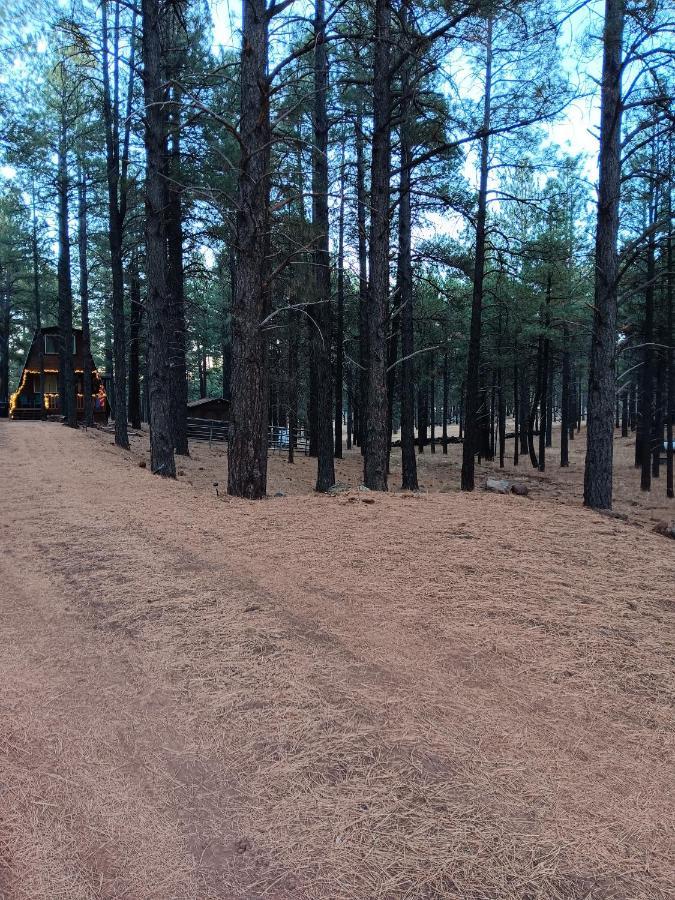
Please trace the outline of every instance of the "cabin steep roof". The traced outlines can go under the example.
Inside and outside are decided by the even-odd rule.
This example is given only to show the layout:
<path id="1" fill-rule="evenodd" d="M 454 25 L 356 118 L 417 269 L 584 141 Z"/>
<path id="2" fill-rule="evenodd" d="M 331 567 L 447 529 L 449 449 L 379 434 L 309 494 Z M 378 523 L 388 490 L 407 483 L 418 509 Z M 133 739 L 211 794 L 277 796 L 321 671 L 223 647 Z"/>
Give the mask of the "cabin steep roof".
<path id="1" fill-rule="evenodd" d="M 228 399 L 220 397 L 208 397 L 204 398 L 200 398 L 187 403 L 188 408 L 199 408 L 199 407 L 211 404 L 220 405 L 229 405 L 230 401 Z"/>
<path id="2" fill-rule="evenodd" d="M 40 363 L 40 351 L 39 342 L 47 336 L 59 335 L 59 326 L 45 326 L 40 331 L 36 330 L 24 365 L 24 370 L 39 371 Z M 82 348 L 83 333 L 81 328 L 73 328 L 72 332 L 75 339 L 75 351 L 73 355 L 73 363 L 75 371 L 83 371 L 84 365 L 83 346 Z M 45 369 L 54 370 L 58 369 L 59 363 L 59 354 L 43 352 Z M 96 362 L 92 359 L 92 371 L 97 372 Z"/>

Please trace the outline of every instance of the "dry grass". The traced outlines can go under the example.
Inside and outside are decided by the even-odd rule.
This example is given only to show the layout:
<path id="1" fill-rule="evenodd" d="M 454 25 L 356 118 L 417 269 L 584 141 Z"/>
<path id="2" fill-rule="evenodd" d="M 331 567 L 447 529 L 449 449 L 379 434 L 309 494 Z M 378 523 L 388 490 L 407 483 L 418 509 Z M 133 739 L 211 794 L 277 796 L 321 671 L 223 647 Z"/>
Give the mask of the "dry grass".
<path id="1" fill-rule="evenodd" d="M 226 481 L 219 454 L 200 447 L 176 485 L 161 482 L 129 462 L 145 452 L 119 453 L 104 437 L 29 423 L 0 425 L 0 448 L 8 473 L 2 509 L 0 696 L 8 725 L 0 734 L 0 896 L 35 900 L 87 898 L 291 898 L 371 900 L 665 900 L 675 893 L 673 853 L 673 616 L 675 561 L 671 542 L 641 527 L 581 510 L 564 480 L 533 481 L 535 500 L 452 493 L 378 496 L 367 506 L 355 491 L 332 498 L 300 494 L 253 504 L 215 497 L 211 481 Z M 447 485 L 458 459 L 425 456 L 422 480 Z M 284 489 L 285 462 L 272 461 L 272 490 Z M 302 459 L 292 474 L 296 487 L 311 478 L 311 463 Z M 344 482 L 358 476 L 359 460 L 343 462 Z M 642 507 L 633 507 L 638 525 L 650 519 Z"/>

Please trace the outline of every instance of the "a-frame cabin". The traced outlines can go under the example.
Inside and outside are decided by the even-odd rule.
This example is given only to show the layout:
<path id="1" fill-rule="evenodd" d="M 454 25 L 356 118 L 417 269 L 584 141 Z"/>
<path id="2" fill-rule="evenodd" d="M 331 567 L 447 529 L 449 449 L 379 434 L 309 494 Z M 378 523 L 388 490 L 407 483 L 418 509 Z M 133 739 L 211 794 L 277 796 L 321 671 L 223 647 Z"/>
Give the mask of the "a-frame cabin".
<path id="1" fill-rule="evenodd" d="M 46 327 L 37 332 L 34 337 L 23 368 L 18 390 L 11 396 L 9 410 L 11 419 L 39 419 L 46 415 L 62 415 L 59 393 L 58 380 L 60 362 L 59 349 L 59 327 Z M 82 329 L 73 329 L 73 365 L 75 373 L 77 414 L 79 420 L 84 417 L 83 372 L 84 364 Z M 94 365 L 92 371 L 92 392 L 94 421 L 106 423 L 108 419 L 108 403 L 103 381 Z M 44 381 L 44 398 L 40 390 L 40 342 L 42 342 Z"/>

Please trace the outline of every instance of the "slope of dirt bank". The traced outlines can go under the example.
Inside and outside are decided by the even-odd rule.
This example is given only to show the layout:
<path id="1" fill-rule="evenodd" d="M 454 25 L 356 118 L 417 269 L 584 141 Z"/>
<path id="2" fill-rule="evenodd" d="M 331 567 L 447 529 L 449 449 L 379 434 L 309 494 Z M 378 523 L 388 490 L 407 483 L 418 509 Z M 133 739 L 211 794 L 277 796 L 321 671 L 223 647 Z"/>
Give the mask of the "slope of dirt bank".
<path id="1" fill-rule="evenodd" d="M 632 525 L 544 499 L 451 494 L 371 496 L 289 496 L 252 504 L 224 498 L 186 479 L 163 483 L 97 437 L 50 424 L 0 422 L 0 708 L 0 895 L 12 900 L 248 898 L 526 900 L 665 900 L 675 892 L 672 846 L 675 555 L 672 542 Z"/>
<path id="2" fill-rule="evenodd" d="M 553 446 L 546 451 L 546 471 L 542 473 L 532 468 L 529 458 L 521 456 L 519 466 L 513 466 L 513 441 L 508 439 L 504 470 L 500 469 L 497 461 L 476 465 L 476 484 L 480 487 L 488 476 L 511 478 L 526 483 L 532 496 L 579 507 L 583 501 L 583 477 L 586 442 L 585 426 L 570 444 L 569 468 L 559 467 L 559 426 L 553 426 Z M 640 474 L 634 465 L 634 436 L 622 438 L 617 430 L 614 445 L 614 512 L 626 520 L 651 528 L 658 522 L 675 518 L 675 503 L 666 497 L 665 464 L 661 468 L 661 477 L 652 479 L 652 491 L 643 493 L 640 488 Z M 227 481 L 227 454 L 225 445 L 200 442 L 191 446 L 191 457 L 178 459 L 179 476 L 198 489 L 215 496 L 214 482 L 218 482 L 219 493 L 225 493 Z M 434 454 L 427 445 L 424 455 L 417 455 L 418 479 L 423 492 L 459 492 L 462 444 L 449 444 L 446 456 L 439 443 Z M 288 465 L 286 452 L 270 452 L 268 464 L 268 494 L 272 496 L 279 491 L 287 495 L 307 494 L 313 491 L 316 479 L 316 460 L 296 453 L 294 465 Z M 92 431 L 88 434 L 110 452 L 125 455 L 132 461 L 149 460 L 149 439 L 146 428 L 141 432 L 131 432 L 131 450 L 127 453 L 111 448 L 112 433 L 101 430 Z M 363 479 L 363 461 L 358 449 L 344 452 L 344 459 L 335 461 L 336 481 L 356 488 Z M 390 491 L 399 491 L 401 482 L 401 449 L 393 448 L 391 454 Z M 456 426 L 449 430 L 457 433 Z"/>

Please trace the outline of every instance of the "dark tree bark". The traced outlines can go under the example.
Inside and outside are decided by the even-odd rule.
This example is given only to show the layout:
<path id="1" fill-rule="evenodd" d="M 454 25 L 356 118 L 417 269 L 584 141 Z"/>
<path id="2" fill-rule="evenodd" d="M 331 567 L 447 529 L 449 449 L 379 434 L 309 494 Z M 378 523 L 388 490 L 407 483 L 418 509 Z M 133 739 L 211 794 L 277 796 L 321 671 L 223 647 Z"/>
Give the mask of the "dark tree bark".
<path id="1" fill-rule="evenodd" d="M 335 457 L 341 459 L 343 455 L 343 436 L 342 432 L 343 418 L 344 362 L 344 223 L 345 201 L 345 172 L 343 159 L 341 173 L 338 230 L 337 287 L 337 310 L 335 358 L 335 411 L 334 420 L 335 428 L 334 451 Z M 351 445 L 351 433 L 348 438 Z"/>
<path id="2" fill-rule="evenodd" d="M 475 485 L 474 476 L 475 454 L 478 443 L 478 425 L 477 416 L 479 401 L 481 329 L 485 259 L 488 175 L 489 171 L 489 132 L 491 117 L 492 67 L 492 41 L 493 23 L 492 16 L 488 14 L 487 23 L 486 55 L 483 124 L 480 146 L 480 169 L 477 216 L 476 221 L 476 245 L 466 383 L 465 428 L 461 477 L 461 490 L 472 491 Z"/>
<path id="3" fill-rule="evenodd" d="M 621 134 L 622 104 L 621 89 L 624 0 L 605 0 L 605 16 L 603 38 L 603 66 L 602 70 L 599 175 L 595 256 L 595 296 L 590 359 L 587 420 L 587 448 L 584 477 L 584 505 L 594 508 L 610 509 L 612 505 L 612 481 L 615 386 L 615 364 L 618 263 L 617 245 L 621 180 Z"/>
<path id="4" fill-rule="evenodd" d="M 143 309 L 141 299 L 141 292 L 138 265 L 138 256 L 135 251 L 132 255 L 129 269 L 130 287 L 130 338 L 129 361 L 129 399 L 128 403 L 129 419 L 132 427 L 139 430 L 141 426 L 140 359 L 140 341 Z"/>
<path id="5" fill-rule="evenodd" d="M 431 351 L 428 358 L 428 386 L 429 408 L 430 440 L 430 450 L 433 455 L 436 451 L 435 422 L 435 396 L 436 392 L 435 373 L 434 357 Z"/>
<path id="6" fill-rule="evenodd" d="M 114 370 L 112 340 L 112 314 L 110 297 L 108 296 L 104 302 L 104 347 L 105 369 L 105 379 L 107 399 L 110 408 L 110 412 L 114 419 Z"/>
<path id="7" fill-rule="evenodd" d="M 222 347 L 223 361 L 222 384 L 222 398 L 229 400 L 231 395 L 232 342 L 231 327 L 231 312 L 236 280 L 236 263 L 233 249 L 230 245 L 228 252 L 229 288 L 227 292 L 223 286 L 222 329 Z"/>
<path id="8" fill-rule="evenodd" d="M 673 433 L 675 421 L 675 351 L 673 347 L 675 336 L 673 325 L 673 299 L 675 276 L 673 269 L 675 262 L 673 251 L 672 216 L 671 199 L 669 191 L 669 224 L 667 250 L 666 307 L 666 325 L 667 333 L 666 338 L 668 347 L 667 356 L 667 399 L 666 438 L 667 442 L 666 461 L 666 491 L 668 499 L 675 497 L 674 474 L 674 461 L 675 449 L 673 443 L 674 438 Z"/>
<path id="9" fill-rule="evenodd" d="M 387 442 L 387 475 L 390 475 L 390 453 L 394 424 L 394 407 L 397 385 L 397 363 L 398 343 L 400 328 L 400 314 L 399 310 L 394 310 L 390 325 L 390 332 L 387 343 Z"/>
<path id="10" fill-rule="evenodd" d="M 78 181 L 78 244 L 79 266 L 79 286 L 81 310 L 82 337 L 83 377 L 83 400 L 84 422 L 89 428 L 94 424 L 92 375 L 94 366 L 91 351 L 91 340 L 89 316 L 89 285 L 88 252 L 87 205 L 87 192 L 86 175 L 80 165 Z"/>
<path id="11" fill-rule="evenodd" d="M 521 366 L 519 374 L 520 434 L 520 455 L 525 456 L 529 453 L 528 431 L 530 391 L 529 380 L 529 366 L 525 363 Z"/>
<path id="12" fill-rule="evenodd" d="M 44 393 L 45 384 L 44 367 L 44 341 L 41 335 L 42 324 L 40 279 L 39 266 L 38 229 L 37 221 L 36 204 L 35 183 L 33 178 L 31 189 L 32 237 L 33 298 L 36 333 L 41 336 L 38 343 L 38 356 L 39 388 L 41 400 L 41 419 L 46 418 L 46 411 Z"/>
<path id="13" fill-rule="evenodd" d="M 145 190 L 145 225 L 147 282 L 146 315 L 147 337 L 147 358 L 149 389 L 149 410 L 151 445 L 151 471 L 164 477 L 176 477 L 171 402 L 172 395 L 170 353 L 172 322 L 172 306 L 167 281 L 167 242 L 165 222 L 165 212 L 167 200 L 165 180 L 168 119 L 165 92 L 165 70 L 162 52 L 162 33 L 164 25 L 161 0 L 142 0 L 143 32 L 142 36 L 144 71 L 146 173 Z"/>
<path id="14" fill-rule="evenodd" d="M 536 452 L 534 440 L 535 424 L 537 413 L 541 400 L 542 380 L 543 358 L 543 337 L 541 333 L 538 338 L 537 369 L 535 387 L 535 392 L 529 412 L 527 426 L 527 433 L 528 451 L 533 468 L 539 468 L 539 463 Z"/>
<path id="15" fill-rule="evenodd" d="M 371 183 L 370 282 L 368 296 L 368 375 L 366 415 L 366 442 L 364 464 L 364 484 L 372 490 L 387 491 L 387 469 L 389 450 L 387 396 L 387 334 L 389 283 L 390 181 L 391 155 L 391 101 L 390 78 L 391 32 L 391 0 L 375 0 L 375 38 L 373 80 L 373 125 Z"/>
<path id="16" fill-rule="evenodd" d="M 571 374 L 570 365 L 569 338 L 568 327 L 566 323 L 563 328 L 562 384 L 561 399 L 561 435 L 560 458 L 560 467 L 569 467 L 569 441 L 570 419 L 570 378 Z"/>
<path id="17" fill-rule="evenodd" d="M 497 399 L 498 411 L 497 409 L 498 424 L 499 464 L 500 468 L 504 468 L 505 462 L 506 423 L 505 393 L 504 390 L 502 366 L 497 369 Z"/>
<path id="18" fill-rule="evenodd" d="M 11 321 L 11 280 L 9 271 L 0 265 L 0 403 L 5 404 L 7 409 L 10 400 L 9 383 L 9 348 Z"/>
<path id="19" fill-rule="evenodd" d="M 309 441 L 309 456 L 314 458 L 318 457 L 318 397 L 317 370 L 316 325 L 307 318 L 306 325 L 309 362 L 308 373 L 308 397 L 307 410 Z"/>
<path id="20" fill-rule="evenodd" d="M 346 375 L 347 407 L 346 419 L 347 421 L 347 450 L 352 450 L 354 425 L 353 414 L 353 400 L 354 394 L 353 379 L 351 367 L 347 366 Z"/>
<path id="21" fill-rule="evenodd" d="M 356 119 L 355 132 L 357 199 L 357 218 L 359 277 L 359 361 L 360 365 L 359 376 L 359 415 L 358 442 L 362 455 L 365 455 L 368 382 L 369 341 L 368 332 L 368 267 L 367 244 L 367 211 L 365 144 L 362 115 L 360 108 Z"/>
<path id="22" fill-rule="evenodd" d="M 652 447 L 652 478 L 660 478 L 660 461 L 663 439 L 663 383 L 665 374 L 661 359 L 657 357 L 655 400 L 651 449 Z"/>
<path id="23" fill-rule="evenodd" d="M 312 158 L 312 204 L 315 247 L 314 251 L 315 319 L 321 331 L 314 334 L 317 369 L 317 476 L 315 488 L 317 492 L 326 492 L 335 484 L 334 457 L 333 392 L 331 381 L 330 343 L 331 323 L 331 289 L 329 239 L 328 176 L 328 143 L 329 131 L 327 111 L 327 99 L 329 67 L 325 27 L 325 0 L 315 0 L 314 98 L 313 109 L 314 144 Z"/>
<path id="24" fill-rule="evenodd" d="M 59 386 L 61 409 L 64 424 L 77 429 L 77 416 L 74 369 L 73 364 L 73 331 L 72 320 L 73 304 L 69 225 L 69 182 L 67 156 L 67 127 L 65 105 L 61 114 L 58 147 L 58 260 L 57 267 L 59 342 L 60 351 Z"/>
<path id="25" fill-rule="evenodd" d="M 517 360 L 517 344 L 514 350 L 513 383 L 514 424 L 514 445 L 513 462 L 514 466 L 519 465 L 519 446 L 520 434 L 522 426 L 520 415 L 520 411 L 519 374 L 519 370 Z"/>
<path id="26" fill-rule="evenodd" d="M 288 351 L 288 417 L 289 429 L 288 462 L 294 464 L 294 453 L 297 442 L 298 424 L 298 385 L 297 381 L 298 359 L 298 326 L 297 317 L 290 310 L 287 333 Z"/>
<path id="27" fill-rule="evenodd" d="M 443 358 L 443 412 L 442 435 L 442 442 L 443 454 L 447 456 L 448 450 L 448 430 L 449 404 L 449 378 L 448 353 L 445 352 Z"/>
<path id="28" fill-rule="evenodd" d="M 170 338 L 170 346 L 172 401 L 172 427 L 175 452 L 179 455 L 189 455 L 187 428 L 187 411 L 188 391 L 186 361 L 186 339 L 184 283 L 182 187 L 180 139 L 181 124 L 180 119 L 181 93 L 175 86 L 172 90 L 172 101 L 170 119 L 170 148 L 168 156 L 167 205 L 166 228 L 168 252 L 167 286 L 170 296 L 172 328 Z M 173 33 L 179 29 L 174 26 Z"/>
<path id="29" fill-rule="evenodd" d="M 268 427 L 268 392 L 267 340 L 261 326 L 268 309 L 269 185 L 270 126 L 268 64 L 269 17 L 264 0 L 243 0 L 243 39 L 241 59 L 239 188 L 236 219 L 237 273 L 232 315 L 233 349 L 232 372 L 231 435 L 228 447 L 228 493 L 253 500 L 263 498 L 266 492 Z"/>
<path id="30" fill-rule="evenodd" d="M 550 342 L 548 335 L 548 330 L 550 322 L 550 308 L 552 285 L 552 276 L 549 272 L 547 277 L 546 300 L 544 323 L 547 331 L 542 340 L 541 371 L 541 381 L 539 389 L 540 398 L 539 433 L 539 450 L 538 467 L 539 471 L 545 471 L 545 452 L 548 445 L 547 436 L 549 393 L 549 385 L 550 381 L 549 372 Z"/>
<path id="31" fill-rule="evenodd" d="M 125 121 L 125 134 L 122 150 L 120 154 L 119 68 L 120 0 L 116 0 L 113 31 L 112 73 L 113 83 L 110 85 L 109 33 L 107 12 L 108 0 L 101 3 L 102 23 L 103 115 L 105 130 L 109 225 L 109 241 L 111 265 L 113 342 L 114 367 L 115 371 L 114 394 L 115 444 L 128 449 L 127 415 L 126 331 L 124 307 L 123 240 L 127 203 L 127 174 L 133 71 L 133 56 L 131 62 L 131 70 Z M 132 53 L 134 45 L 132 38 Z"/>
<path id="32" fill-rule="evenodd" d="M 629 436 L 629 396 L 627 388 L 622 391 L 621 400 L 621 436 L 625 438 Z"/>
<path id="33" fill-rule="evenodd" d="M 654 351 L 653 347 L 654 333 L 655 234 L 652 228 L 648 239 L 646 283 L 644 310 L 642 362 L 640 383 L 638 437 L 641 472 L 641 490 L 649 491 L 651 487 L 652 434 L 654 410 Z M 650 191 L 649 212 L 649 225 L 653 227 L 655 215 L 654 183 L 652 179 Z"/>
<path id="34" fill-rule="evenodd" d="M 429 410 L 428 401 L 428 388 L 420 373 L 420 383 L 417 390 L 417 409 L 418 453 L 422 455 L 425 451 L 425 447 L 428 439 L 428 414 Z"/>
<path id="35" fill-rule="evenodd" d="M 551 357 L 551 344 L 550 339 L 547 339 L 547 379 L 546 402 L 546 432 L 545 437 L 547 449 L 552 447 L 553 414 L 554 408 L 553 386 L 554 378 L 554 368 L 553 361 Z"/>
<path id="36" fill-rule="evenodd" d="M 401 386 L 400 391 L 401 425 L 402 489 L 415 491 L 419 488 L 415 453 L 414 422 L 414 301 L 412 274 L 411 202 L 411 165 L 412 153 L 410 133 L 407 69 L 403 73 L 402 101 L 400 139 L 401 171 L 399 189 L 398 280 L 401 330 Z"/>
<path id="37" fill-rule="evenodd" d="M 577 419 L 577 401 L 576 386 L 574 377 L 575 367 L 571 365 L 571 373 L 572 371 L 570 389 L 570 410 L 569 414 L 570 418 L 569 429 L 569 440 L 572 441 L 575 439 L 575 427 Z"/>

